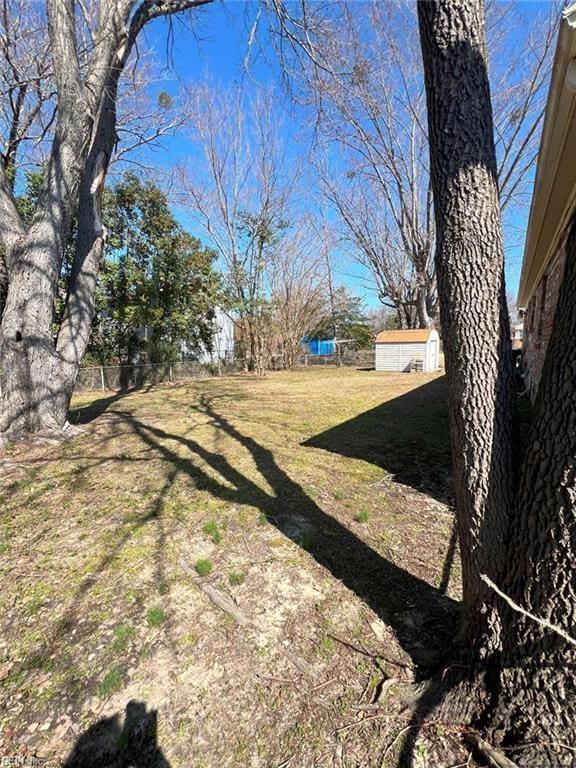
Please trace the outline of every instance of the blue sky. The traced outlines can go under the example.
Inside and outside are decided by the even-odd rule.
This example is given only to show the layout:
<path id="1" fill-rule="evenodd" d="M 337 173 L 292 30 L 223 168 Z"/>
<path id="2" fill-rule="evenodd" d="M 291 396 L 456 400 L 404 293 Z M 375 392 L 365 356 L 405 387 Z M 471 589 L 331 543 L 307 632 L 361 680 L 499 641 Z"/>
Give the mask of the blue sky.
<path id="1" fill-rule="evenodd" d="M 243 82 L 249 89 L 258 87 L 257 82 L 276 89 L 281 94 L 279 67 L 271 50 L 272 42 L 267 38 L 265 19 L 260 26 L 260 45 L 263 50 L 253 49 L 249 74 L 244 70 L 250 28 L 259 7 L 257 3 L 234 0 L 213 4 L 201 9 L 194 24 L 195 36 L 191 35 L 189 28 L 176 18 L 170 27 L 163 19 L 149 26 L 146 34 L 148 42 L 155 50 L 160 67 L 160 79 L 152 88 L 176 94 L 180 85 L 179 79 L 184 83 L 196 83 L 208 78 L 218 86 L 233 87 Z M 525 229 L 529 211 L 527 206 L 512 217 L 510 231 L 505 241 L 506 259 L 507 289 L 509 293 L 516 294 L 520 273 Z M 370 283 L 364 270 L 342 252 L 336 260 L 336 280 L 350 287 L 352 291 L 364 297 L 368 308 L 380 306 L 376 294 L 368 289 Z M 153 156 L 150 162 L 169 165 L 186 157 L 191 151 L 190 142 L 183 135 L 164 140 L 165 152 Z M 292 141 L 301 128 L 301 116 L 296 109 L 291 115 L 286 107 L 278 106 L 284 113 L 284 130 L 287 143 Z M 199 236 L 203 236 L 188 215 L 178 212 L 181 222 Z M 526 3 L 527 11 L 536 10 L 540 3 Z"/>

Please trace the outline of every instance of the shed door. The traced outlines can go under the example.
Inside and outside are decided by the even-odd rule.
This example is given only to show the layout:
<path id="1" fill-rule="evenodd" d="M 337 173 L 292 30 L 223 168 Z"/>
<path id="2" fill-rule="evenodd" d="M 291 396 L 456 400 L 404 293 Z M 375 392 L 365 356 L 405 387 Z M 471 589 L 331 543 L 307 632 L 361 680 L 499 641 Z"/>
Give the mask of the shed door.
<path id="1" fill-rule="evenodd" d="M 435 339 L 430 341 L 430 369 L 428 370 L 434 371 L 438 368 L 438 340 Z"/>

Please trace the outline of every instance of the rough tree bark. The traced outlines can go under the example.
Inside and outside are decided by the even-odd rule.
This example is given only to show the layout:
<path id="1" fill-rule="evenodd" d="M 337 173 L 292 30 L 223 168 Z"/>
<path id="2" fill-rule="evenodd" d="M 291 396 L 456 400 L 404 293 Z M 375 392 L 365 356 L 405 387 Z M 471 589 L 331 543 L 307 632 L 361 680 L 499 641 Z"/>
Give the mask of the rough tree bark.
<path id="1" fill-rule="evenodd" d="M 567 246 L 567 264 L 526 451 L 516 485 L 516 444 L 509 336 L 502 266 L 502 246 L 490 101 L 483 34 L 484 24 L 482 0 L 419 0 L 418 9 L 427 92 L 431 166 L 434 188 L 437 241 L 436 262 L 449 387 L 449 405 L 462 562 L 469 659 L 475 672 L 492 671 L 482 682 L 490 695 L 473 714 L 482 715 L 502 744 L 519 747 L 512 757 L 522 768 L 564 768 L 573 765 L 576 736 L 575 648 L 555 633 L 515 611 L 479 580 L 480 573 L 491 577 L 519 606 L 574 635 L 576 531 L 576 342 L 576 223 L 572 227 Z M 460 702 L 462 713 L 471 713 L 459 690 L 450 705 Z"/>
<path id="2" fill-rule="evenodd" d="M 70 0 L 61 3 L 51 0 L 47 4 L 51 47 L 54 53 L 54 73 L 59 99 L 58 115 L 53 145 L 44 182 L 30 227 L 25 232 L 4 179 L 3 206 L 10 215 L 12 229 L 18 230 L 17 238 L 8 237 L 4 226 L 3 231 L 9 282 L 7 297 L 0 328 L 0 343 L 2 406 L 0 430 L 15 433 L 56 427 L 64 422 L 59 421 L 61 377 L 65 373 L 55 352 L 52 336 L 53 304 L 62 261 L 63 247 L 70 225 L 72 210 L 86 154 L 86 145 L 91 129 L 91 94 L 87 93 L 81 82 L 74 21 L 74 4 Z"/>
<path id="3" fill-rule="evenodd" d="M 503 251 L 489 86 L 485 54 L 483 0 L 434 0 L 417 3 L 427 92 L 431 171 L 434 196 L 437 240 L 435 258 L 448 381 L 450 424 L 463 577 L 467 646 L 475 648 L 477 658 L 488 658 L 500 645 L 498 619 L 489 588 L 478 578 L 482 572 L 498 583 L 505 561 L 505 549 L 515 484 L 513 405 L 514 393 L 503 271 Z"/>
<path id="4" fill-rule="evenodd" d="M 100 205 L 102 190 L 115 139 L 116 118 L 115 105 L 118 81 L 137 36 L 146 23 L 152 19 L 206 4 L 212 0 L 169 0 L 137 3 L 133 0 L 121 0 L 103 6 L 94 36 L 94 46 L 84 80 L 81 76 L 76 40 L 75 0 L 47 0 L 48 27 L 58 102 L 57 121 L 46 177 L 30 227 L 26 231 L 18 214 L 6 175 L 0 166 L 0 235 L 6 250 L 8 290 L 0 328 L 0 383 L 1 397 L 0 434 L 12 438 L 43 431 L 58 432 L 65 426 L 68 406 L 79 364 L 85 349 L 94 312 L 94 293 L 103 244 Z M 69 233 L 72 211 L 79 202 L 79 234 L 67 305 L 57 345 L 53 337 L 53 308 L 63 256 L 64 244 Z"/>
<path id="5" fill-rule="evenodd" d="M 80 186 L 78 201 L 78 219 L 74 261 L 64 313 L 56 345 L 56 352 L 64 363 L 61 385 L 63 395 L 61 399 L 66 410 L 72 395 L 76 376 L 88 343 L 95 310 L 95 292 L 105 241 L 101 207 L 104 184 L 116 140 L 117 111 L 116 104 L 120 77 L 139 33 L 145 22 L 144 10 L 142 8 L 132 20 L 126 39 L 122 38 L 115 60 L 109 70 L 93 135 Z M 65 412 L 59 414 L 60 420 L 66 416 Z"/>
<path id="6" fill-rule="evenodd" d="M 508 574 L 503 589 L 518 604 L 533 614 L 546 619 L 575 637 L 576 589 L 576 342 L 576 222 L 574 218 L 567 244 L 567 259 L 544 369 L 538 392 L 529 439 L 523 462 L 509 545 Z M 493 726 L 505 732 L 508 744 L 531 744 L 520 752 L 519 764 L 533 768 L 548 766 L 569 768 L 574 765 L 576 737 L 576 648 L 558 636 L 503 605 L 505 627 L 500 699 Z"/>

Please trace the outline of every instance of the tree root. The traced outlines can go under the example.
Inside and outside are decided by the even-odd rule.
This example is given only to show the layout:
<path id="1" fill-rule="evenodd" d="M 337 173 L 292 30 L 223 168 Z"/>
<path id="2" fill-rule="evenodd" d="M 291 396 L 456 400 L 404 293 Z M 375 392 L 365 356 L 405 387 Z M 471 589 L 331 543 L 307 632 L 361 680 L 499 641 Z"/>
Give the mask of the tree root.
<path id="1" fill-rule="evenodd" d="M 82 427 L 71 425 L 67 420 L 62 427 L 55 424 L 46 425 L 37 431 L 31 432 L 24 430 L 12 430 L 0 431 L 0 449 L 13 445 L 18 444 L 34 446 L 44 446 L 56 445 L 66 441 L 80 434 L 84 431 Z"/>

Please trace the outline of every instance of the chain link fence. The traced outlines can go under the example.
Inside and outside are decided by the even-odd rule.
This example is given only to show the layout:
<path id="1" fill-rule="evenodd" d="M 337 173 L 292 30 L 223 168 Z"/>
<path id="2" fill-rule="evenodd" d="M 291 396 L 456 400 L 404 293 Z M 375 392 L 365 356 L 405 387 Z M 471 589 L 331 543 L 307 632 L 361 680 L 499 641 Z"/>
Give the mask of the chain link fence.
<path id="1" fill-rule="evenodd" d="M 375 352 L 372 350 L 364 350 L 360 351 L 346 351 L 340 354 L 326 355 L 303 355 L 298 359 L 297 364 L 301 366 L 309 367 L 314 366 L 340 366 L 370 368 L 374 368 L 375 364 Z"/>
<path id="2" fill-rule="evenodd" d="M 182 362 L 155 364 L 143 364 L 124 366 L 98 366 L 81 368 L 78 374 L 75 385 L 75 392 L 80 392 L 96 390 L 107 391 L 113 391 L 129 389 L 171 381 L 177 381 L 236 373 L 243 368 L 240 361 L 223 361 L 213 364 L 206 364 L 194 361 L 184 361 Z"/>
<path id="3" fill-rule="evenodd" d="M 246 369 L 245 360 L 231 360 L 209 364 L 191 361 L 157 364 L 141 364 L 125 366 L 97 366 L 81 368 L 76 379 L 75 392 L 81 392 L 97 390 L 104 391 L 118 391 L 166 382 L 177 381 L 238 373 Z M 302 355 L 296 362 L 297 366 L 311 367 L 316 366 L 344 366 L 374 368 L 374 352 L 370 351 L 348 352 L 338 355 Z M 284 359 L 282 355 L 274 355 L 267 366 L 269 370 L 285 370 Z"/>

